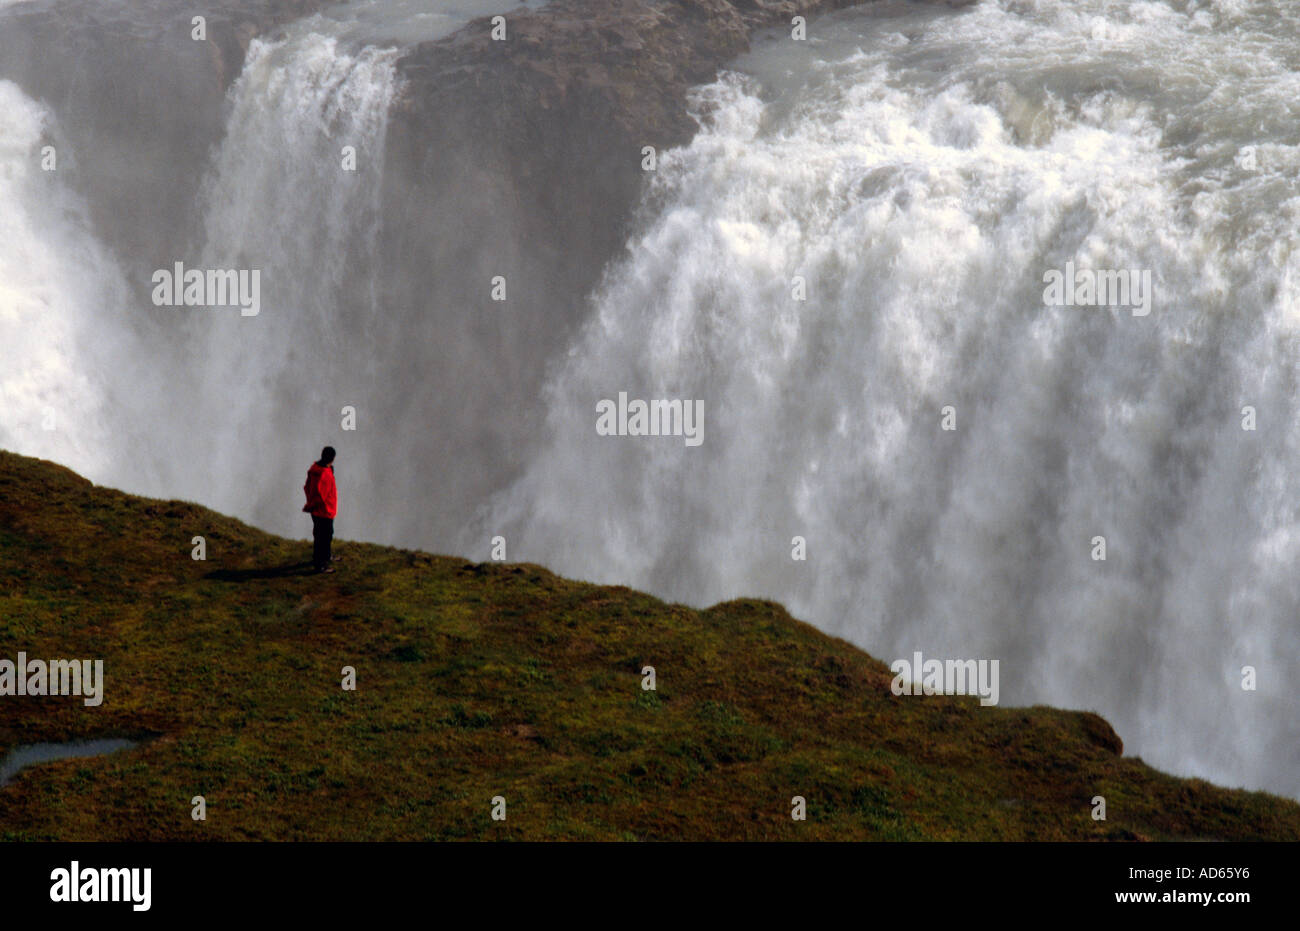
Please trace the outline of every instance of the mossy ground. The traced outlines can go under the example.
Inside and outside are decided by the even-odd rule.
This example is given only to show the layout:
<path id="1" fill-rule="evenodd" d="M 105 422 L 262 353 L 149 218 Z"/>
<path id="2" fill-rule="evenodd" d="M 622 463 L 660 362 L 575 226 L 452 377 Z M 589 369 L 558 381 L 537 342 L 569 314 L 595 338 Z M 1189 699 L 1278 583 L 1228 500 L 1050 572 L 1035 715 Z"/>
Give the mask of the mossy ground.
<path id="1" fill-rule="evenodd" d="M 335 542 L 345 559 L 331 576 L 295 574 L 308 558 L 309 543 L 278 538 L 188 502 L 142 499 L 95 485 L 52 463 L 0 452 L 0 657 L 101 658 L 105 663 L 105 700 L 95 709 L 74 698 L 0 697 L 0 750 L 22 743 L 102 736 L 152 736 L 132 751 L 29 767 L 0 792 L 0 838 L 40 840 L 326 840 L 573 839 L 920 840 L 1300 839 L 1300 805 L 1272 796 L 1171 777 L 1116 753 L 1114 734 L 1096 715 L 1047 708 L 981 708 L 974 698 L 893 696 L 887 667 L 856 648 L 793 619 L 776 603 L 741 599 L 698 611 L 630 590 L 565 580 L 531 564 L 481 564 L 382 546 Z M 642 667 L 657 669 L 657 692 L 642 691 Z M 795 795 L 807 798 L 806 822 L 789 817 Z M 206 797 L 207 821 L 190 818 L 194 795 Z M 507 820 L 491 820 L 491 798 L 507 799 Z M 191 538 L 207 540 L 207 561 L 191 559 Z M 1093 821 L 1091 798 L 1107 801 L 1107 821 Z M 356 669 L 356 691 L 341 689 L 343 666 Z"/>

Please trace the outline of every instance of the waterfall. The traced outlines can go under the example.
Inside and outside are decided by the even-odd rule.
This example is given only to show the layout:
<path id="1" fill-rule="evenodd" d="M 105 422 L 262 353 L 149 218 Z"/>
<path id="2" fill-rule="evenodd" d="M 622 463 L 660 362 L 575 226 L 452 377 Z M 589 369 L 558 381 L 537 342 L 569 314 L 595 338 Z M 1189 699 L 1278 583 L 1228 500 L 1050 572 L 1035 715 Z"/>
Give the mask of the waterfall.
<path id="1" fill-rule="evenodd" d="M 305 536 L 300 489 L 307 464 L 326 442 L 339 448 L 340 536 L 487 558 L 492 537 L 505 536 L 509 558 L 698 605 L 759 595 L 887 660 L 912 656 L 999 659 L 1002 702 L 1094 709 L 1113 722 L 1130 752 L 1167 771 L 1300 796 L 1300 722 L 1290 690 L 1300 677 L 1300 370 L 1300 195 L 1300 8 L 1267 0 L 989 0 L 961 10 L 888 0 L 811 20 L 806 42 L 774 30 L 691 99 L 701 130 L 687 146 L 660 153 L 626 249 L 594 292 L 565 305 L 514 242 L 486 255 L 521 223 L 509 178 L 419 201 L 405 223 L 385 216 L 385 140 L 401 90 L 397 46 L 462 21 L 407 0 L 372 0 L 311 17 L 253 41 L 227 97 L 222 138 L 168 178 L 187 231 L 169 258 L 189 268 L 258 271 L 261 309 L 155 305 L 147 285 L 162 259 L 129 251 L 130 210 L 96 231 L 82 192 L 40 163 L 52 139 L 62 166 L 128 158 L 132 132 L 115 135 L 112 155 L 76 150 L 62 138 L 56 106 L 0 80 L 0 447 L 47 457 L 125 491 L 197 501 L 283 535 Z M 700 404 L 702 441 L 597 432 L 598 409 L 628 399 Z M 1122 275 L 1149 287 L 1150 304 L 1046 300 L 1049 279 L 1070 270 Z M 401 267 L 411 236 L 439 243 L 437 268 Z M 486 296 L 496 265 L 519 269 L 508 305 Z M 567 169 L 539 151 L 530 184 Z M 474 167 L 474 140 L 446 139 L 463 165 Z M 405 303 L 386 300 L 387 276 L 400 277 Z M 364 426 L 352 435 L 341 428 L 348 407 Z"/>
<path id="2" fill-rule="evenodd" d="M 58 181 L 58 123 L 49 111 L 10 81 L 0 81 L 0 342 L 8 363 L 0 367 L 0 446 L 59 461 L 89 474 L 104 475 L 121 447 L 115 406 L 126 392 L 113 390 L 117 360 L 132 353 L 131 328 L 121 315 L 129 291 L 121 268 L 95 237 L 81 201 Z"/>
<path id="3" fill-rule="evenodd" d="M 767 42 L 695 97 L 702 133 L 659 162 L 640 230 L 596 297 L 593 318 L 548 387 L 547 445 L 512 489 L 497 496 L 461 547 L 485 554 L 490 535 L 504 535 L 514 558 L 700 605 L 738 596 L 765 596 L 888 661 L 913 655 L 1001 659 L 1003 701 L 1096 709 L 1115 724 L 1129 751 L 1173 772 L 1300 795 L 1300 727 L 1289 692 L 1300 673 L 1300 511 L 1296 167 L 1300 166 L 1295 28 L 1278 30 L 1274 5 L 1003 2 L 954 16 L 900 6 L 819 20 L 808 43 Z M 622 392 L 633 398 L 703 400 L 704 443 L 693 449 L 675 437 L 597 435 L 597 404 Z M 1044 275 L 1068 267 L 1149 271 L 1153 308 L 1047 305 Z M 1256 668 L 1257 689 L 1242 689 L 1244 666 Z M 798 536 L 806 541 L 807 560 L 792 559 Z"/>
<path id="4" fill-rule="evenodd" d="M 229 463 L 213 486 L 206 476 L 203 500 L 222 510 L 252 517 L 276 532 L 301 533 L 300 503 L 285 491 L 285 477 L 296 479 L 327 439 L 339 437 L 342 407 L 370 398 L 387 375 L 371 338 L 382 315 L 376 277 L 381 181 L 389 109 L 397 89 L 396 49 L 373 46 L 347 51 L 331 36 L 305 30 L 293 38 L 276 42 L 252 41 L 242 74 L 231 90 L 226 133 L 202 186 L 201 203 L 205 232 L 199 267 L 259 269 L 262 307 L 254 317 L 235 309 L 176 309 L 192 332 L 192 344 L 178 356 L 177 380 L 192 386 L 193 453 Z"/>

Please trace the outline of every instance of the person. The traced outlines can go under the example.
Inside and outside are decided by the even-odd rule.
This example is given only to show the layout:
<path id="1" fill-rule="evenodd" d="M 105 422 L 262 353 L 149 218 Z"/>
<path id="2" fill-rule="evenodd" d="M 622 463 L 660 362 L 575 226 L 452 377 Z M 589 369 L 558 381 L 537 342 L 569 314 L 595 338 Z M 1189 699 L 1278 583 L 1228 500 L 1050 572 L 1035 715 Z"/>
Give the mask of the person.
<path id="1" fill-rule="evenodd" d="M 311 514 L 313 525 L 313 565 L 318 573 L 335 572 L 329 563 L 335 559 L 331 554 L 334 521 L 337 511 L 337 488 L 334 475 L 333 463 L 336 453 L 333 447 L 327 445 L 322 451 L 320 459 L 310 466 L 304 488 L 307 500 L 302 510 Z"/>

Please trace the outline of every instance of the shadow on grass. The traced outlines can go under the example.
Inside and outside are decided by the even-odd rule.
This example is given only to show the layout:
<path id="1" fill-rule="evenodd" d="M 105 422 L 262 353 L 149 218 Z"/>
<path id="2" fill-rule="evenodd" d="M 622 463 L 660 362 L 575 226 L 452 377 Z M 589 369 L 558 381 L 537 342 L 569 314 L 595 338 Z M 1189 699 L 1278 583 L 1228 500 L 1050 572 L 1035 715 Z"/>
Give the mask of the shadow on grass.
<path id="1" fill-rule="evenodd" d="M 262 579 L 270 579 L 304 575 L 315 575 L 316 571 L 311 560 L 276 567 L 259 569 L 226 569 L 216 570 L 205 575 L 207 579 L 229 582 L 244 582 Z"/>

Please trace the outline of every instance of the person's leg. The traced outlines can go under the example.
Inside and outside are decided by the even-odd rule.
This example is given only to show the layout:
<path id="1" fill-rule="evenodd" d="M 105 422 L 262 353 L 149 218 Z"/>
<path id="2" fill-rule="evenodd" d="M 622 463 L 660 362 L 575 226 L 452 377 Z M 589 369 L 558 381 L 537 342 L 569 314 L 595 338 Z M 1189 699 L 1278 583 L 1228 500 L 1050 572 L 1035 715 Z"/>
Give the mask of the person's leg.
<path id="1" fill-rule="evenodd" d="M 322 566 L 328 568 L 332 558 L 331 555 L 332 539 L 334 530 L 334 522 L 333 518 L 325 518 L 323 521 L 325 525 Z"/>
<path id="2" fill-rule="evenodd" d="M 316 569 L 324 569 L 328 564 L 328 556 L 326 536 L 326 524 L 332 522 L 312 514 L 313 528 L 313 564 Z"/>

